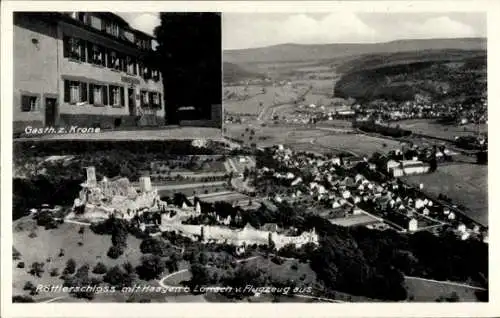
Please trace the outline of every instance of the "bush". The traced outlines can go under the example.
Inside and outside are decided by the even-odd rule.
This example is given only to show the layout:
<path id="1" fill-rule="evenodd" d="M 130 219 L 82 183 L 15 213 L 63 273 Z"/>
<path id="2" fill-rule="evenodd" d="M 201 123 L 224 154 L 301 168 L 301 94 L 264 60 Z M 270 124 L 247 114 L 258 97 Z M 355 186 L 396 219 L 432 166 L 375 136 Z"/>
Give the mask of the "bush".
<path id="1" fill-rule="evenodd" d="M 42 262 L 34 262 L 33 264 L 32 262 L 31 268 L 29 272 L 31 275 L 39 277 L 43 277 L 42 276 L 45 270 L 44 269 L 44 263 Z"/>
<path id="2" fill-rule="evenodd" d="M 36 232 L 31 232 L 28 237 L 31 238 L 36 238 L 37 236 Z"/>
<path id="3" fill-rule="evenodd" d="M 57 268 L 53 268 L 50 272 L 50 276 L 55 277 L 59 275 L 59 272 Z"/>
<path id="4" fill-rule="evenodd" d="M 12 302 L 15 303 L 34 303 L 35 301 L 32 297 L 28 296 L 21 295 L 17 295 L 12 297 Z"/>
<path id="5" fill-rule="evenodd" d="M 27 281 L 29 282 L 26 282 L 23 288 L 23 290 L 31 291 L 37 288 L 36 287 L 31 281 Z"/>
<path id="6" fill-rule="evenodd" d="M 113 247 L 112 245 L 108 251 L 107 256 L 113 259 L 117 259 L 118 258 L 124 253 L 124 249 L 122 247 L 113 245 Z"/>
<path id="7" fill-rule="evenodd" d="M 24 262 L 20 262 L 17 264 L 17 268 L 25 268 L 25 263 Z"/>
<path id="8" fill-rule="evenodd" d="M 20 260 L 21 258 L 21 254 L 18 250 L 13 247 L 12 250 L 12 254 L 13 260 Z"/>
<path id="9" fill-rule="evenodd" d="M 102 262 L 98 262 L 94 268 L 92 272 L 95 274 L 105 274 L 107 271 L 107 267 Z"/>
<path id="10" fill-rule="evenodd" d="M 71 275 L 75 273 L 76 269 L 76 261 L 75 263 L 74 259 L 69 259 L 66 264 L 66 266 L 63 272 L 63 274 L 67 274 Z"/>

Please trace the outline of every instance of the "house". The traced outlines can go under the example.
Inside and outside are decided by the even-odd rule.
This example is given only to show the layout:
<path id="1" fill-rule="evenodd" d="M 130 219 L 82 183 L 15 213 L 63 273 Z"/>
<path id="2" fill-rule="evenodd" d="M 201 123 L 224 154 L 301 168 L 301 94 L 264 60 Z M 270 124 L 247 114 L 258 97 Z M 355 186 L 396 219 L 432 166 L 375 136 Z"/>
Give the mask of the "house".
<path id="1" fill-rule="evenodd" d="M 427 173 L 430 169 L 429 165 L 417 160 L 404 160 L 400 161 L 398 166 L 392 166 L 395 164 L 391 164 L 392 168 L 388 169 L 389 172 L 392 173 L 393 177 L 400 177 L 406 175 L 410 175 Z"/>
<path id="2" fill-rule="evenodd" d="M 105 12 L 14 12 L 14 57 L 13 108 L 14 132 L 23 131 L 26 125 L 37 127 L 76 125 L 82 127 L 154 126 L 164 125 L 165 111 L 162 77 L 160 71 L 152 67 L 144 57 L 149 52 L 153 51 L 153 37 L 133 28 L 124 20 L 117 15 Z"/>

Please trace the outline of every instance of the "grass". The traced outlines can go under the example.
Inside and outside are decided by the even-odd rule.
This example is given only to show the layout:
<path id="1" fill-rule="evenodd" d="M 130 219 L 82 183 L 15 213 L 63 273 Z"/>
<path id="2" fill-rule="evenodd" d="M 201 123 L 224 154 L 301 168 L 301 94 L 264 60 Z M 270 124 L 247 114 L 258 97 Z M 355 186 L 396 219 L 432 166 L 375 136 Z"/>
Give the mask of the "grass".
<path id="1" fill-rule="evenodd" d="M 475 295 L 476 290 L 471 288 L 446 284 L 441 283 L 410 278 L 404 279 L 408 294 L 408 300 L 415 302 L 434 302 L 440 297 L 449 297 L 454 292 L 457 294 L 460 302 L 477 302 L 477 299 Z"/>
<path id="2" fill-rule="evenodd" d="M 318 138 L 317 142 L 319 145 L 331 147 L 355 153 L 359 155 L 371 156 L 375 152 L 385 153 L 400 147 L 400 143 L 393 140 L 369 136 L 361 134 L 340 134 L 336 135 L 331 135 Z"/>
<path id="3" fill-rule="evenodd" d="M 187 196 L 192 196 L 198 194 L 205 194 L 205 192 L 210 193 L 215 192 L 226 191 L 231 189 L 231 187 L 227 185 L 219 185 L 215 186 L 208 186 L 189 188 L 185 189 L 163 190 L 159 190 L 158 193 L 162 196 L 172 196 L 176 193 L 182 193 Z"/>
<path id="4" fill-rule="evenodd" d="M 457 136 L 466 136 L 474 134 L 478 131 L 482 133 L 486 132 L 487 134 L 488 129 L 486 124 L 474 125 L 470 124 L 461 126 L 449 125 L 445 125 L 437 123 L 432 120 L 408 120 L 392 123 L 392 125 L 400 125 L 401 128 L 405 129 L 410 130 L 415 133 L 423 134 L 441 138 L 453 139 Z"/>
<path id="5" fill-rule="evenodd" d="M 97 262 L 103 262 L 108 268 L 128 262 L 135 266 L 139 265 L 140 259 L 142 255 L 139 248 L 140 240 L 129 235 L 127 242 L 128 246 L 124 254 L 115 260 L 110 258 L 106 255 L 111 243 L 111 237 L 107 235 L 96 235 L 87 227 L 82 237 L 78 232 L 80 225 L 67 223 L 60 225 L 58 229 L 48 230 L 38 227 L 36 231 L 37 236 L 33 238 L 28 237 L 31 231 L 27 230 L 20 231 L 13 230 L 13 243 L 15 247 L 21 254 L 21 261 L 25 263 L 25 268 L 21 269 L 16 267 L 18 261 L 13 262 L 13 295 L 27 294 L 23 289 L 25 282 L 30 281 L 35 284 L 56 285 L 64 283 L 58 276 L 54 277 L 50 276 L 50 269 L 57 268 L 61 275 L 69 258 L 76 260 L 77 268 L 86 263 L 93 269 Z M 33 262 L 45 262 L 45 271 L 40 279 L 28 273 L 30 267 Z M 41 293 L 34 298 L 65 296 L 60 293 Z M 28 229 L 33 221 L 27 218 L 22 218 L 15 224 L 26 223 L 25 229 Z M 58 257 L 60 249 L 64 249 L 64 256 Z M 51 262 L 46 261 L 50 256 Z M 78 245 L 81 241 L 84 245 Z"/>
<path id="6" fill-rule="evenodd" d="M 454 164 L 445 166 L 438 166 L 437 171 L 431 174 L 417 175 L 405 177 L 405 180 L 416 185 L 424 183 L 424 190 L 436 195 L 443 194 L 449 197 L 454 203 L 463 205 L 470 210 L 465 212 L 473 219 L 485 225 L 488 225 L 488 170 L 486 166 L 471 164 Z"/>

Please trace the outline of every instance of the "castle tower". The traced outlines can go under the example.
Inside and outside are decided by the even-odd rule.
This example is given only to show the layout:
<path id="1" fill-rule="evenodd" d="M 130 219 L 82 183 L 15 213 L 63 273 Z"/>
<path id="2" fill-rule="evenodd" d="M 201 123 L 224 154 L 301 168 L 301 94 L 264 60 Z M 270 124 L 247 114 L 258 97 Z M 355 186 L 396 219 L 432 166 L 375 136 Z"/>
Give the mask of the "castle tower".
<path id="1" fill-rule="evenodd" d="M 87 184 L 90 186 L 96 186 L 97 184 L 97 182 L 95 168 L 96 167 L 92 166 L 86 168 L 87 178 Z"/>
<path id="2" fill-rule="evenodd" d="M 150 177 L 140 177 L 140 190 L 144 193 L 153 191 L 152 190 L 151 181 Z"/>

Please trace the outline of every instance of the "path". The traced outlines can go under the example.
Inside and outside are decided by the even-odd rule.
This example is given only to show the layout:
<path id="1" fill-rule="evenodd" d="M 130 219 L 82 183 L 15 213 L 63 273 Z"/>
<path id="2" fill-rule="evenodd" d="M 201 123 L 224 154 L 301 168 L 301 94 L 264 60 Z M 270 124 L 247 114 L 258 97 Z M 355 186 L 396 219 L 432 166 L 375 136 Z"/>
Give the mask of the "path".
<path id="1" fill-rule="evenodd" d="M 406 279 L 410 279 L 424 281 L 428 282 L 437 283 L 445 285 L 455 286 L 459 287 L 463 287 L 472 289 L 485 291 L 486 289 L 481 287 L 475 286 L 470 285 L 462 283 L 447 281 L 442 281 L 424 278 L 418 277 L 409 276 L 405 276 Z"/>
<path id="2" fill-rule="evenodd" d="M 173 273 L 171 273 L 165 276 L 158 281 L 159 285 L 163 288 L 168 289 L 175 288 L 175 286 L 170 286 L 165 283 L 165 280 L 177 275 L 188 272 L 190 270 L 188 269 L 184 269 Z M 308 295 L 294 294 L 295 297 L 307 299 L 315 299 L 329 302 L 342 303 L 343 303 L 343 301 L 332 299 L 314 296 Z M 236 263 L 240 263 L 251 260 L 261 257 L 260 255 L 256 256 L 253 256 L 245 259 L 237 260 Z M 287 259 L 292 259 L 290 258 L 284 258 Z M 273 255 L 275 254 L 271 254 L 269 255 Z"/>

